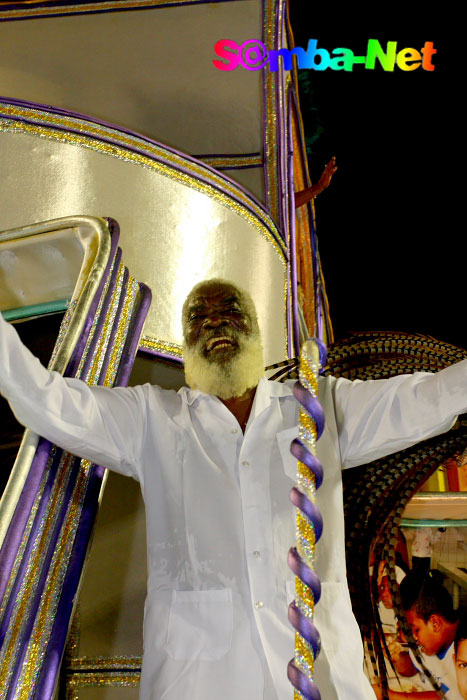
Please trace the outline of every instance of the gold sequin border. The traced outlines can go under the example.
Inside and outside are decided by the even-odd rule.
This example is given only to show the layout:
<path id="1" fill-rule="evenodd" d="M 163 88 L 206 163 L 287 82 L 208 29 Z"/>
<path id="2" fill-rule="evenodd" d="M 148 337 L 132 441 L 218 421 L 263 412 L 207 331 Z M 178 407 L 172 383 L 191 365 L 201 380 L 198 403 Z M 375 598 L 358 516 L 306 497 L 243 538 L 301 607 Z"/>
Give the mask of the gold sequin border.
<path id="1" fill-rule="evenodd" d="M 245 219 L 258 230 L 263 237 L 270 243 L 284 264 L 287 256 L 286 246 L 273 221 L 267 213 L 233 184 L 203 167 L 142 139 L 113 129 L 77 118 L 45 112 L 37 109 L 0 103 L 0 131 L 24 132 L 34 136 L 67 143 L 83 147 L 142 166 L 199 191 L 213 199 L 217 199 L 225 206 Z M 176 168 L 190 168 L 191 174 L 182 172 Z M 109 138 L 119 142 L 116 144 L 101 140 Z M 133 152 L 134 147 L 143 150 L 145 154 Z M 206 178 L 210 182 L 203 182 L 195 177 Z M 16 121 L 15 117 L 30 121 Z"/>
<path id="2" fill-rule="evenodd" d="M 145 349 L 149 351 L 158 352 L 168 355 L 171 355 L 175 358 L 182 358 L 182 350 L 181 346 L 157 339 L 147 335 L 143 335 L 138 346 L 142 349 Z"/>
<path id="3" fill-rule="evenodd" d="M 234 168 L 262 167 L 264 162 L 261 153 L 256 155 L 218 156 L 205 156 L 207 157 L 200 156 L 199 160 L 206 164 L 216 168 L 229 168 L 236 169 Z"/>
<path id="4" fill-rule="evenodd" d="M 266 176 L 268 204 L 273 219 L 279 223 L 280 219 L 278 192 L 278 119 L 276 103 L 276 92 L 278 84 L 277 73 L 264 68 L 263 73 L 264 105 L 265 137 L 265 149 L 264 158 L 266 170 Z M 263 41 L 268 51 L 277 49 L 276 9 L 277 3 L 284 0 L 264 0 L 263 7 Z"/>
<path id="5" fill-rule="evenodd" d="M 142 656 L 129 656 L 119 655 L 110 657 L 102 656 L 91 657 L 91 656 L 76 657 L 70 660 L 67 668 L 71 671 L 81 671 L 108 670 L 118 670 L 127 669 L 140 670 L 142 665 Z"/>
<path id="6" fill-rule="evenodd" d="M 140 682 L 140 672 L 135 671 L 125 672 L 112 671 L 114 672 L 70 673 L 66 679 L 67 687 L 72 689 L 90 687 L 138 687 Z"/>

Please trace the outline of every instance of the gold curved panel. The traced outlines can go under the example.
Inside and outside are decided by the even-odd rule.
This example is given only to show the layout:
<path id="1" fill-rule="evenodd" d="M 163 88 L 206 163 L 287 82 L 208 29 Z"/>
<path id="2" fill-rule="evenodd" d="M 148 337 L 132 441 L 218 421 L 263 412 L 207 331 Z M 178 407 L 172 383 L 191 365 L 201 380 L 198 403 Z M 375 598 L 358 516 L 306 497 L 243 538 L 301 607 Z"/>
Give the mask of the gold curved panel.
<path id="1" fill-rule="evenodd" d="M 30 222 L 72 215 L 110 216 L 120 222 L 121 243 L 128 266 L 139 280 L 147 284 L 153 290 L 153 303 L 143 332 L 143 345 L 149 349 L 178 355 L 181 341 L 180 311 L 185 296 L 197 281 L 219 275 L 234 281 L 248 290 L 256 301 L 268 364 L 286 356 L 286 290 L 287 268 L 284 250 L 268 215 L 232 183 L 204 169 L 201 164 L 171 154 L 172 161 L 151 157 L 126 147 L 127 138 L 121 133 L 122 145 L 118 142 L 119 131 L 111 130 L 113 144 L 84 135 L 2 120 L 0 124 L 0 159 L 2 172 L 6 174 L 0 196 L 0 229 L 20 226 Z"/>

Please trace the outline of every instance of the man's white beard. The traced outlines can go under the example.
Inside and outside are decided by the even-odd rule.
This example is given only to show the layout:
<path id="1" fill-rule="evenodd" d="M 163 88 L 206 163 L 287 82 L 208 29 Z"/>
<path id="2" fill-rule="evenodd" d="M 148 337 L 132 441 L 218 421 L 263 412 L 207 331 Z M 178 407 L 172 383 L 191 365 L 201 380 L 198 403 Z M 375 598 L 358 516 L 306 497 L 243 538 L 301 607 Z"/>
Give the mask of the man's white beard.
<path id="1" fill-rule="evenodd" d="M 184 344 L 183 353 L 185 368 L 185 375 L 188 386 L 193 389 L 197 389 L 205 393 L 215 395 L 223 399 L 242 396 L 249 389 L 257 386 L 258 382 L 264 375 L 264 366 L 263 353 L 260 335 L 254 332 L 247 336 L 240 334 L 235 336 L 239 344 L 239 349 L 232 358 L 219 362 L 214 358 L 210 360 L 203 355 L 201 343 L 197 343 L 194 347 L 189 348 Z"/>

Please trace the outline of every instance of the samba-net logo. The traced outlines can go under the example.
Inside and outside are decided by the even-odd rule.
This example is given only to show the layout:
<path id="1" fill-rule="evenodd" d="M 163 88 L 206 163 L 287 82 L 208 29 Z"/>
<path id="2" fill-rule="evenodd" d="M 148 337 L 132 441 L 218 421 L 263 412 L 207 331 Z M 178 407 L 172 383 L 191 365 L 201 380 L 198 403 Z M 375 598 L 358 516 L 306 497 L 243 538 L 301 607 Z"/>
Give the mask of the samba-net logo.
<path id="1" fill-rule="evenodd" d="M 398 50 L 397 41 L 388 41 L 385 50 L 377 39 L 368 39 L 366 55 L 357 55 L 349 48 L 339 47 L 330 52 L 324 48 L 319 48 L 317 39 L 310 39 L 306 50 L 300 47 L 289 49 L 268 50 L 262 42 L 255 39 L 246 41 L 241 44 L 229 39 L 222 39 L 215 44 L 214 51 L 222 60 L 213 60 L 214 67 L 222 71 L 231 71 L 239 67 L 252 71 L 257 71 L 268 65 L 271 72 L 279 71 L 281 59 L 284 70 L 291 71 L 293 64 L 293 56 L 296 57 L 298 69 L 329 70 L 353 71 L 354 65 L 363 65 L 365 69 L 373 70 L 377 64 L 385 71 L 393 72 L 395 68 L 408 72 L 421 68 L 426 71 L 434 72 L 433 56 L 437 51 L 432 42 L 427 42 L 419 49 L 407 47 Z"/>

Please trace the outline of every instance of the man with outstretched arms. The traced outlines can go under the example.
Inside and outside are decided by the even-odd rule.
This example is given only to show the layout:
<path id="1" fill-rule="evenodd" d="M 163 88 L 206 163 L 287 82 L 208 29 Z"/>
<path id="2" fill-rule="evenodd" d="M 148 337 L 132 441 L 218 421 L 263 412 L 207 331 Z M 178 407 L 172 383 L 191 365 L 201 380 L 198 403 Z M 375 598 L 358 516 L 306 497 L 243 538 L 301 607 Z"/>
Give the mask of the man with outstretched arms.
<path id="1" fill-rule="evenodd" d="M 67 379 L 47 370 L 23 347 L 12 326 L 0 321 L 0 388 L 20 422 L 71 452 L 139 480 L 146 504 L 149 577 L 144 626 L 144 653 L 140 700 L 219 700 L 289 700 L 293 692 L 285 671 L 294 649 L 294 633 L 287 619 L 287 605 L 294 596 L 294 577 L 287 564 L 287 553 L 295 538 L 294 510 L 288 495 L 296 476 L 296 462 L 289 451 L 291 440 L 298 435 L 298 408 L 290 383 L 282 384 L 264 379 L 261 343 L 254 305 L 247 293 L 225 280 L 212 280 L 198 284 L 189 294 L 183 308 L 184 356 L 187 385 L 177 393 L 149 385 L 127 388 L 88 387 L 79 380 Z M 323 645 L 316 664 L 315 680 L 325 700 L 351 700 L 375 698 L 363 671 L 363 650 L 346 583 L 341 469 L 373 460 L 449 429 L 457 415 L 467 409 L 467 360 L 433 375 L 423 373 L 367 382 L 321 377 L 318 393 L 326 415 L 326 425 L 317 449 L 326 474 L 316 500 L 326 523 L 317 551 L 316 571 L 322 582 L 322 598 L 316 608 L 315 620 Z"/>

